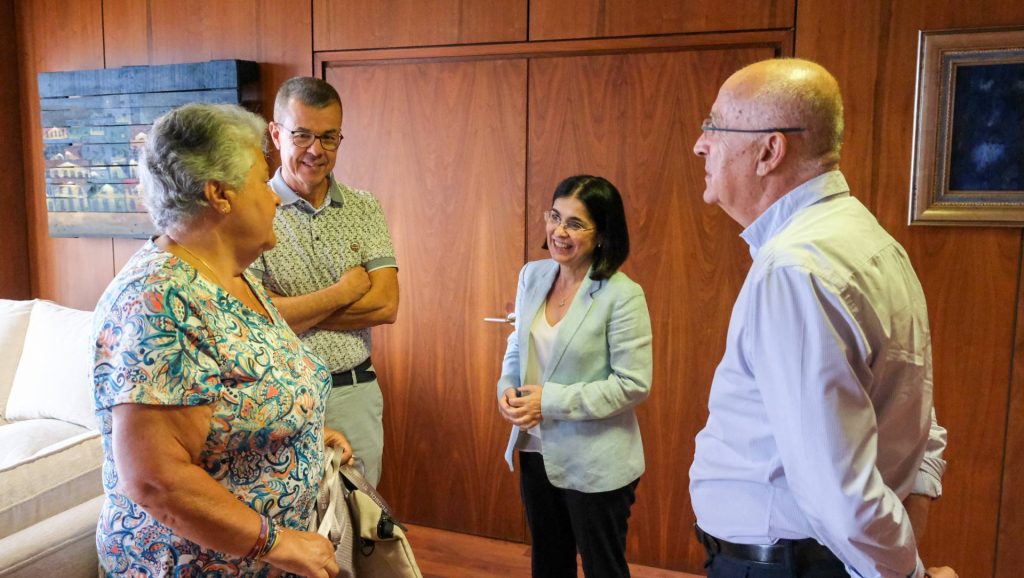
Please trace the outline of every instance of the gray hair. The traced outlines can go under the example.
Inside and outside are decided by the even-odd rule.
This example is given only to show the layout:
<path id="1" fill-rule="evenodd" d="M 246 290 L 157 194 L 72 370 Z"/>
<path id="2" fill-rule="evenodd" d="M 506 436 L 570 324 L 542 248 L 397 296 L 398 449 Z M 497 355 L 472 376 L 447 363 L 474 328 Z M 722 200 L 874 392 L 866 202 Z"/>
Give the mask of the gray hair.
<path id="1" fill-rule="evenodd" d="M 147 135 L 140 162 L 139 175 L 145 203 L 152 221 L 161 232 L 172 226 L 190 223 L 208 204 L 203 194 L 207 181 L 218 181 L 232 188 L 241 187 L 256 159 L 250 150 L 256 146 L 265 153 L 267 144 L 266 123 L 262 118 L 236 105 L 195 103 L 174 109 L 158 118 Z"/>
<path id="2" fill-rule="evenodd" d="M 342 106 L 340 96 L 334 87 L 322 79 L 312 77 L 298 76 L 289 79 L 282 84 L 278 91 L 275 99 L 274 114 L 274 119 L 279 121 L 283 113 L 284 109 L 288 107 L 290 100 L 295 99 L 304 105 L 319 109 L 335 104 Z"/>

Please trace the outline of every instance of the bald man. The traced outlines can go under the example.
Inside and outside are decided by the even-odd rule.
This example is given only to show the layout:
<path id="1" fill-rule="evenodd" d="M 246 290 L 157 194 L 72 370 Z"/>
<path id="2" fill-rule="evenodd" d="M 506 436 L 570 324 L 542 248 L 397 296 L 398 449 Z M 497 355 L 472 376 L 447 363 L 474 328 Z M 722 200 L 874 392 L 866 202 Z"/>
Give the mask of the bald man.
<path id="1" fill-rule="evenodd" d="M 914 523 L 922 528 L 930 500 L 940 496 L 946 432 L 934 420 L 930 338 L 924 294 L 904 250 L 851 193 L 839 166 L 843 132 L 843 106 L 837 82 L 824 68 L 805 60 L 782 59 L 759 62 L 734 73 L 722 86 L 693 151 L 705 161 L 705 202 L 718 205 L 744 228 L 741 236 L 749 246 L 754 261 L 734 306 L 725 351 L 711 386 L 708 423 L 697 437 L 690 489 L 699 538 L 708 553 L 709 577 L 956 577 L 949 567 L 925 569 L 917 553 Z"/>

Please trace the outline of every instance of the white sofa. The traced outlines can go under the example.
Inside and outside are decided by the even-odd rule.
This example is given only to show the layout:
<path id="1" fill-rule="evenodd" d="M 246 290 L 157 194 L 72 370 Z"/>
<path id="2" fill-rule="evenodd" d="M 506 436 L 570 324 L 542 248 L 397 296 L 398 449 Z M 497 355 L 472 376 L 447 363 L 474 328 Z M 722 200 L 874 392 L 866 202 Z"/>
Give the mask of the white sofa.
<path id="1" fill-rule="evenodd" d="M 0 578 L 37 578 L 47 576 L 63 578 L 96 577 L 95 529 L 102 500 L 101 470 L 103 453 L 92 405 L 91 369 L 92 365 L 91 312 L 77 311 L 44 300 L 20 301 L 0 300 Z"/>

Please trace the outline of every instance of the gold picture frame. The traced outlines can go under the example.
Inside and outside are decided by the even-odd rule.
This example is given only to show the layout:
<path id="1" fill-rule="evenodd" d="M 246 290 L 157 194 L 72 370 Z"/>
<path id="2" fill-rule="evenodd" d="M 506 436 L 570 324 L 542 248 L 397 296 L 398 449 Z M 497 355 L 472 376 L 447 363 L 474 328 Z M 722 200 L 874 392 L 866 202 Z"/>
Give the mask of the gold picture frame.
<path id="1" fill-rule="evenodd" d="M 989 29 L 924 31 L 919 32 L 909 225 L 957 225 L 1024 226 L 1024 27 Z"/>

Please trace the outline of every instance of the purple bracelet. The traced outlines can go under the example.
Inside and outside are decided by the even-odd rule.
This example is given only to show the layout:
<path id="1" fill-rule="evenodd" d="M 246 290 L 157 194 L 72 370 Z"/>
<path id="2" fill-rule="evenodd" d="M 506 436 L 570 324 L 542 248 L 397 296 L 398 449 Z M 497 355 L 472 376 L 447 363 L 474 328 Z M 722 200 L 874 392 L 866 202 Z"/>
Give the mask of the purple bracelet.
<path id="1" fill-rule="evenodd" d="M 255 543 L 246 556 L 246 558 L 258 558 L 261 553 L 265 548 L 269 538 L 270 528 L 270 523 L 268 518 L 262 514 L 260 515 L 261 523 L 259 534 Z"/>

